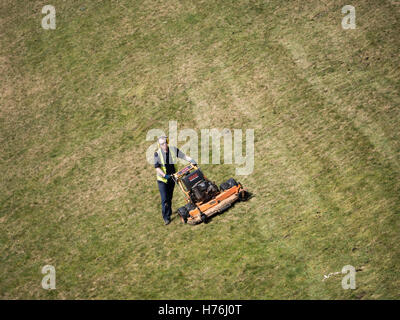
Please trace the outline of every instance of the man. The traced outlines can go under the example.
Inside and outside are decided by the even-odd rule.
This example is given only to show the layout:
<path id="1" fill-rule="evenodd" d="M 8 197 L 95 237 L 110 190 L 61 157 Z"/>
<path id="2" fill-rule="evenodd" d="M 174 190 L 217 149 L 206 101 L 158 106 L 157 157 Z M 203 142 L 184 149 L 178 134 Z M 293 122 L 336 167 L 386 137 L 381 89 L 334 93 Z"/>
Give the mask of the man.
<path id="1" fill-rule="evenodd" d="M 168 145 L 168 137 L 164 136 L 158 137 L 158 143 L 159 147 L 157 151 L 154 155 L 154 161 L 157 174 L 157 180 L 159 191 L 161 196 L 162 216 L 166 226 L 170 223 L 171 219 L 170 219 L 172 212 L 172 200 L 175 183 L 172 178 L 172 176 L 177 170 L 177 158 L 183 159 L 196 165 L 196 162 L 191 158 L 187 156 L 177 148 Z"/>

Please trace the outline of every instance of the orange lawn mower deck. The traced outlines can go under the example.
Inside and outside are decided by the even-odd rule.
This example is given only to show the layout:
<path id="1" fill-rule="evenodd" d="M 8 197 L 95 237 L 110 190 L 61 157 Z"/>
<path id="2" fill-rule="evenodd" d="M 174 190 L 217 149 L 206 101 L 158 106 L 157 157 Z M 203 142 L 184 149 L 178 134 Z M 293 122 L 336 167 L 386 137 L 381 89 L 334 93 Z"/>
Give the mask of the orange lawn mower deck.
<path id="1" fill-rule="evenodd" d="M 197 165 L 190 164 L 173 175 L 173 179 L 182 191 L 184 193 L 187 204 L 177 210 L 182 222 L 194 225 L 202 222 L 206 222 L 208 218 L 216 214 L 224 211 L 237 201 L 243 201 L 247 199 L 249 195 L 246 189 L 232 178 L 221 184 L 219 188 L 212 182 L 205 177 Z"/>

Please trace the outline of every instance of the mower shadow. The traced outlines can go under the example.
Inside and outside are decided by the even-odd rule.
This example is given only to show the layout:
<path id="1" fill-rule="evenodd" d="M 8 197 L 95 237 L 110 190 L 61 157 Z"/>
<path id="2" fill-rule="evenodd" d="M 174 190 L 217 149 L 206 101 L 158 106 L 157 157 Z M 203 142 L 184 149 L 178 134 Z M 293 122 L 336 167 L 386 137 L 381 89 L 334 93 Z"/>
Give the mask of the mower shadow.
<path id="1" fill-rule="evenodd" d="M 204 224 L 208 224 L 209 223 L 216 217 L 223 214 L 231 209 L 238 203 L 242 202 L 246 202 L 255 196 L 254 195 L 254 194 L 247 191 L 246 194 L 246 198 L 242 200 L 239 200 L 235 202 L 230 206 L 224 210 L 208 218 L 204 223 Z"/>

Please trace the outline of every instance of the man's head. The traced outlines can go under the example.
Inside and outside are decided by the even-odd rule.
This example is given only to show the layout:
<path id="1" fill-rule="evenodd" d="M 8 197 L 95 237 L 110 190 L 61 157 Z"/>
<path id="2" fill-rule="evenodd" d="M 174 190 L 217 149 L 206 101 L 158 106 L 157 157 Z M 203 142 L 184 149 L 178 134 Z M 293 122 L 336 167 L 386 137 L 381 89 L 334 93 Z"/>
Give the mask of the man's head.
<path id="1" fill-rule="evenodd" d="M 168 148 L 168 137 L 164 136 L 162 136 L 158 138 L 158 143 L 160 147 L 161 147 L 164 152 L 167 152 Z"/>

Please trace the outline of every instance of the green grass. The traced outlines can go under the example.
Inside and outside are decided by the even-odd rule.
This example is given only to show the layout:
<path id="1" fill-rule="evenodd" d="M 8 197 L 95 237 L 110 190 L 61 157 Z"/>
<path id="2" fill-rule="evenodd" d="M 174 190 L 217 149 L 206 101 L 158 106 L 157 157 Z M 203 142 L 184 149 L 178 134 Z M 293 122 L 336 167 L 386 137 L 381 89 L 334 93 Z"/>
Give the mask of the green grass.
<path id="1" fill-rule="evenodd" d="M 394 1 L 356 1 L 356 30 L 342 30 L 340 9 L 348 3 L 309 1 L 92 1 L 83 5 L 80 1 L 53 1 L 57 14 L 57 30 L 48 31 L 41 29 L 41 3 L 5 0 L 0 3 L 1 44 L 0 53 L 0 299 L 399 299 L 400 277 L 400 134 L 399 125 L 400 5 Z M 154 169 L 145 160 L 147 130 L 154 128 L 168 129 L 168 120 L 178 120 L 178 129 L 226 128 L 255 129 L 255 167 L 252 175 L 237 177 L 255 196 L 247 202 L 238 204 L 206 225 L 184 226 L 176 217 L 167 228 L 162 222 Z M 323 276 L 349 264 L 362 269 L 356 276 L 357 290 L 342 290 L 340 275 L 323 282 Z M 235 175 L 235 165 L 202 165 L 206 175 L 219 183 Z M 57 275 L 56 290 L 46 291 L 41 288 L 41 269 L 46 264 L 55 265 Z M 176 189 L 173 206 L 176 210 L 184 202 Z"/>

